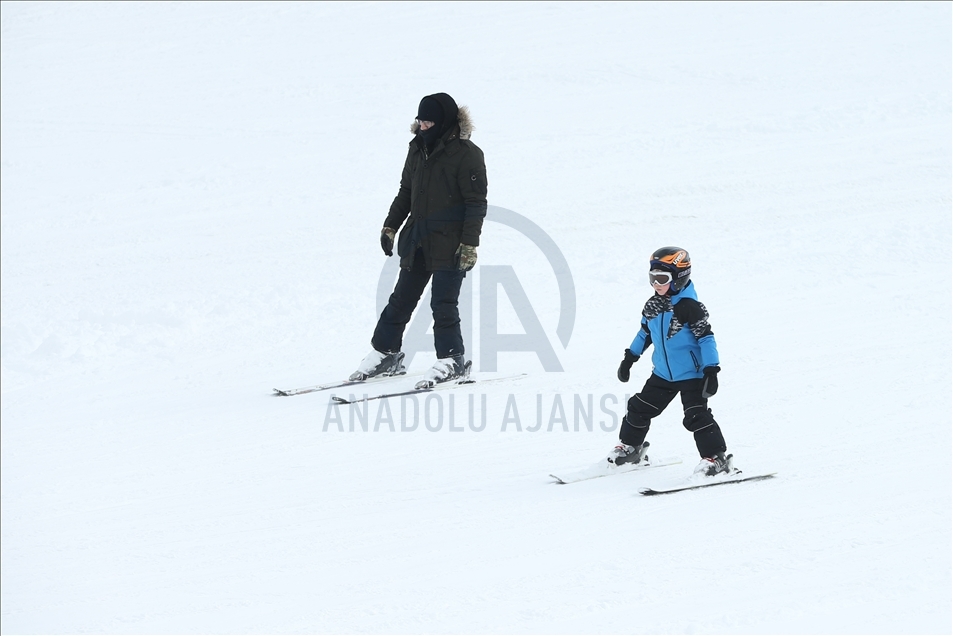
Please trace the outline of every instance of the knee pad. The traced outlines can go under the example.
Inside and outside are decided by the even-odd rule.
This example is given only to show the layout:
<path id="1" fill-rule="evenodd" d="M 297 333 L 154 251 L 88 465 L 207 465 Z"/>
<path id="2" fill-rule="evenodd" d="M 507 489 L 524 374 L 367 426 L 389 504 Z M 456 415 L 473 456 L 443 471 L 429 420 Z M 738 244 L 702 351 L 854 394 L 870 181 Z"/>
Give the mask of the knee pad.
<path id="1" fill-rule="evenodd" d="M 715 424 L 715 421 L 710 409 L 699 406 L 687 410 L 683 420 L 683 426 L 688 430 L 694 433 Z"/>
<path id="2" fill-rule="evenodd" d="M 648 420 L 659 415 L 663 411 L 659 407 L 646 400 L 641 394 L 635 394 L 627 401 L 627 411 L 630 418 L 637 419 L 643 419 Z"/>

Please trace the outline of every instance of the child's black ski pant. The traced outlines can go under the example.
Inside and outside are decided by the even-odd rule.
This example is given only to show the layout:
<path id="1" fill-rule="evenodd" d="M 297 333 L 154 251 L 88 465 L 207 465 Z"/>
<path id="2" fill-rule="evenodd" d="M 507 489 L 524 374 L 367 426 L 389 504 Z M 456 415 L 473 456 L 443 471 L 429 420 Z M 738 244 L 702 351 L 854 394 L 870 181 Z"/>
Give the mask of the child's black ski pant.
<path id="1" fill-rule="evenodd" d="M 645 440 L 652 419 L 660 414 L 669 405 L 676 395 L 680 394 L 684 413 L 683 426 L 693 434 L 700 457 L 711 457 L 726 451 L 726 444 L 721 430 L 707 405 L 707 400 L 702 397 L 703 379 L 693 379 L 675 382 L 670 382 L 652 373 L 641 391 L 628 400 L 627 415 L 623 420 L 620 432 L 620 440 L 624 443 L 633 446 L 639 446 Z"/>

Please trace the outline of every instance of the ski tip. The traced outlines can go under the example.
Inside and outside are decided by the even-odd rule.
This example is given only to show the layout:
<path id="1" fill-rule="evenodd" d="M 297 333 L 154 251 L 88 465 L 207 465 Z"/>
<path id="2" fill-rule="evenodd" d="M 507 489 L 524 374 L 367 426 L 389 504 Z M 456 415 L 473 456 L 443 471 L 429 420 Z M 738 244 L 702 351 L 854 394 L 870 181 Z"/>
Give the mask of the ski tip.
<path id="1" fill-rule="evenodd" d="M 564 485 L 567 483 L 557 476 L 552 474 L 548 475 L 553 479 L 554 479 L 556 484 Z"/>
<path id="2" fill-rule="evenodd" d="M 350 402 L 345 398 L 339 396 L 333 395 L 332 394 L 331 399 L 331 400 L 339 404 L 349 404 Z"/>
<path id="3" fill-rule="evenodd" d="M 283 390 L 280 390 L 276 388 L 277 389 L 273 389 L 274 393 L 274 396 L 288 396 L 287 392 Z"/>

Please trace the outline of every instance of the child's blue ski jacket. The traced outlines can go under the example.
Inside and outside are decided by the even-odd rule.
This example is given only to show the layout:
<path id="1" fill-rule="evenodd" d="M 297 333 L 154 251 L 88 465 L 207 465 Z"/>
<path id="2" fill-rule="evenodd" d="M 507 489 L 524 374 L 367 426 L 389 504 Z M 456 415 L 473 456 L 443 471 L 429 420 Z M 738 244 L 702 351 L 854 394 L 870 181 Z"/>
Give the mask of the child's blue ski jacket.
<path id="1" fill-rule="evenodd" d="M 629 348 L 632 353 L 641 356 L 650 345 L 655 345 L 652 357 L 654 374 L 671 382 L 702 378 L 705 367 L 719 365 L 719 357 L 714 335 L 708 322 L 709 315 L 704 305 L 698 301 L 693 281 L 678 293 L 670 296 L 655 295 L 647 301 L 642 313 L 641 329 Z"/>

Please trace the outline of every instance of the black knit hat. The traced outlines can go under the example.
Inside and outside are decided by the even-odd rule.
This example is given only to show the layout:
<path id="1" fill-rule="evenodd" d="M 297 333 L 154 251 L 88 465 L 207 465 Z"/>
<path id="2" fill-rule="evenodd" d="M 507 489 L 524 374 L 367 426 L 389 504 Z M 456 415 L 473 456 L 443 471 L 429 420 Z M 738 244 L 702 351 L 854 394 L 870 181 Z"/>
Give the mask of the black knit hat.
<path id="1" fill-rule="evenodd" d="M 440 135 L 442 135 L 452 128 L 457 122 L 459 109 L 454 99 L 449 95 L 445 93 L 437 93 L 424 97 L 421 101 L 418 111 L 418 119 L 422 121 L 432 121 L 436 124 L 435 128 L 439 130 Z M 433 120 L 429 117 L 435 117 Z"/>
<path id="2" fill-rule="evenodd" d="M 444 120 L 444 111 L 439 101 L 433 96 L 427 96 L 422 99 L 418 108 L 417 120 L 422 121 L 428 121 L 433 122 L 438 130 L 442 129 L 442 125 Z"/>

